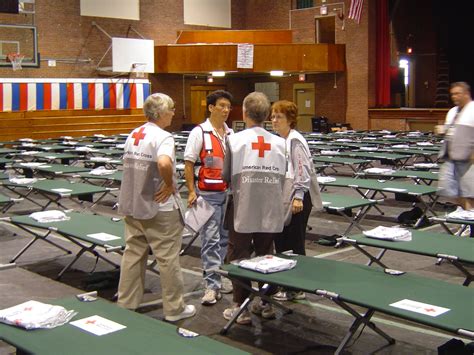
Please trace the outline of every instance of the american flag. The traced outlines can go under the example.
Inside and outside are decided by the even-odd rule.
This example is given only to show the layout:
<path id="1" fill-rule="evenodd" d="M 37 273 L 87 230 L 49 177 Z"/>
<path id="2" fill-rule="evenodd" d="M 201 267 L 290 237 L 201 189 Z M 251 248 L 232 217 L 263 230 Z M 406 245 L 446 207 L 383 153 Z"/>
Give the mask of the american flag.
<path id="1" fill-rule="evenodd" d="M 348 16 L 349 19 L 353 19 L 354 20 L 358 23 L 360 23 L 361 16 L 363 5 L 363 0 L 351 0 L 351 3 Z"/>

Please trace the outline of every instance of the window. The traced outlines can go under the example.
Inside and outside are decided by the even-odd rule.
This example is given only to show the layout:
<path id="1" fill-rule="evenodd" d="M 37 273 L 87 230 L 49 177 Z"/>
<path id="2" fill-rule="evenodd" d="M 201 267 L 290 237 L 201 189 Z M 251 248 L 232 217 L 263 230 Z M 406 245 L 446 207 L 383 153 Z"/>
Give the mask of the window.
<path id="1" fill-rule="evenodd" d="M 310 8 L 314 6 L 313 4 L 313 0 L 297 0 L 296 4 L 296 8 L 299 9 Z"/>

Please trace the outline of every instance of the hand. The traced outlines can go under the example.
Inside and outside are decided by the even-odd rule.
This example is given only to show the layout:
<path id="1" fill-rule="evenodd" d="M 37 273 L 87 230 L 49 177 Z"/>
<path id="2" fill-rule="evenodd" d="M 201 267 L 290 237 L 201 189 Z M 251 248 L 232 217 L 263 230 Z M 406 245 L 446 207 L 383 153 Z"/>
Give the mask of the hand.
<path id="1" fill-rule="evenodd" d="M 190 207 L 194 204 L 197 199 L 197 195 L 195 191 L 191 191 L 193 192 L 189 192 L 188 197 L 188 207 Z"/>
<path id="2" fill-rule="evenodd" d="M 171 195 L 175 193 L 175 189 L 174 186 L 169 186 L 165 184 L 164 184 L 156 194 L 154 200 L 159 203 L 162 203 L 167 201 Z"/>
<path id="3" fill-rule="evenodd" d="M 438 135 L 446 134 L 445 133 L 445 126 L 443 125 L 436 125 L 434 128 L 434 133 Z"/>
<path id="4" fill-rule="evenodd" d="M 298 199 L 293 199 L 292 208 L 292 214 L 296 214 L 300 212 L 302 212 L 303 208 L 303 201 Z"/>

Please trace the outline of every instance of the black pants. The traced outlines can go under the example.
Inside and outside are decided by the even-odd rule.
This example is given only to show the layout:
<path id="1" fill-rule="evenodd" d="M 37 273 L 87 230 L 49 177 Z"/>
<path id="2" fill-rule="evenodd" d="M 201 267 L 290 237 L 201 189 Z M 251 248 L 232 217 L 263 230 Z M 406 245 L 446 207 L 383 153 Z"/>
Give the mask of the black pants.
<path id="1" fill-rule="evenodd" d="M 239 233 L 234 230 L 233 215 L 234 211 L 233 204 L 227 208 L 228 218 L 228 222 L 229 238 L 227 256 L 226 258 L 228 262 L 232 262 L 233 260 L 246 259 L 251 257 L 252 252 L 255 252 L 256 256 L 260 256 L 273 253 L 273 242 L 275 234 L 271 233 Z M 237 304 L 241 305 L 250 294 L 250 291 L 233 281 L 233 301 Z M 266 294 L 270 295 L 276 292 L 276 287 L 271 287 Z M 242 279 L 241 281 L 250 287 L 252 282 Z M 259 284 L 260 288 L 263 285 Z"/>
<path id="2" fill-rule="evenodd" d="M 277 254 L 288 250 L 293 250 L 293 253 L 301 255 L 306 255 L 305 248 L 305 241 L 307 224 L 312 208 L 312 203 L 309 192 L 304 193 L 303 206 L 303 211 L 293 215 L 290 224 L 285 227 L 283 231 L 275 236 L 275 247 Z"/>

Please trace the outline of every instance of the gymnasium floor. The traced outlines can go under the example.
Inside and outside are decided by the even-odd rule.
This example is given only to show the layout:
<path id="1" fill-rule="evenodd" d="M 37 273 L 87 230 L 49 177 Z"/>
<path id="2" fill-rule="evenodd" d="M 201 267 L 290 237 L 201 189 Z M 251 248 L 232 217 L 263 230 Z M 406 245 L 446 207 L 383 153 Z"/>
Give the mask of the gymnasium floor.
<path id="1" fill-rule="evenodd" d="M 284 303 L 295 311 L 288 315 L 277 314 L 276 320 L 263 320 L 253 315 L 253 326 L 234 325 L 225 337 L 218 333 L 226 323 L 222 315 L 223 310 L 232 304 L 231 295 L 226 295 L 214 306 L 201 306 L 200 301 L 203 292 L 202 273 L 199 254 L 199 241 L 197 240 L 186 255 L 181 258 L 185 283 L 185 301 L 196 306 L 197 312 L 195 317 L 178 322 L 179 325 L 251 353 L 260 354 L 332 354 L 352 322 L 352 317 L 330 302 L 314 295 L 307 295 L 307 300 Z M 41 241 L 18 259 L 16 268 L 0 271 L 0 309 L 32 299 L 45 302 L 52 299 L 70 296 L 92 290 L 98 290 L 101 297 L 112 300 L 118 279 L 118 272 L 100 260 L 95 267 L 96 259 L 84 254 L 73 269 L 65 273 L 60 282 L 53 279 L 71 257 Z M 364 330 L 355 343 L 346 350 L 344 354 L 437 354 L 437 347 L 454 337 L 450 334 L 376 313 L 373 319 L 379 326 L 396 340 L 396 345 L 386 346 L 385 340 L 368 329 Z M 338 248 L 322 246 L 316 243 L 320 237 L 341 233 L 348 224 L 342 217 L 322 212 L 311 214 L 309 224 L 312 228 L 307 235 L 307 255 L 356 263 L 365 263 L 366 259 L 359 251 L 347 246 Z M 447 263 L 436 265 L 433 258 L 388 251 L 384 259 L 391 267 L 458 284 L 462 283 L 463 277 L 455 268 Z M 389 197 L 381 206 L 383 216 L 373 209 L 361 224 L 367 228 L 383 225 L 390 226 L 396 224 L 396 216 L 412 207 L 410 203 L 397 201 Z M 0 223 L 0 264 L 8 263 L 10 258 L 24 246 L 29 239 L 24 233 L 5 223 Z M 153 318 L 162 319 L 160 280 L 156 274 L 147 272 L 145 303 L 139 311 Z M 11 208 L 6 215 L 26 214 L 38 209 L 24 202 Z M 106 215 L 115 216 L 113 196 L 108 198 L 95 211 Z M 10 354 L 15 350 L 0 341 L 0 354 Z M 350 189 L 339 189 L 338 193 L 356 196 Z M 428 230 L 443 232 L 439 225 L 428 226 Z M 121 256 L 112 254 L 107 255 L 119 264 Z M 58 237 L 57 242 L 70 248 L 71 244 Z M 444 214 L 444 205 L 438 203 L 437 210 Z"/>

